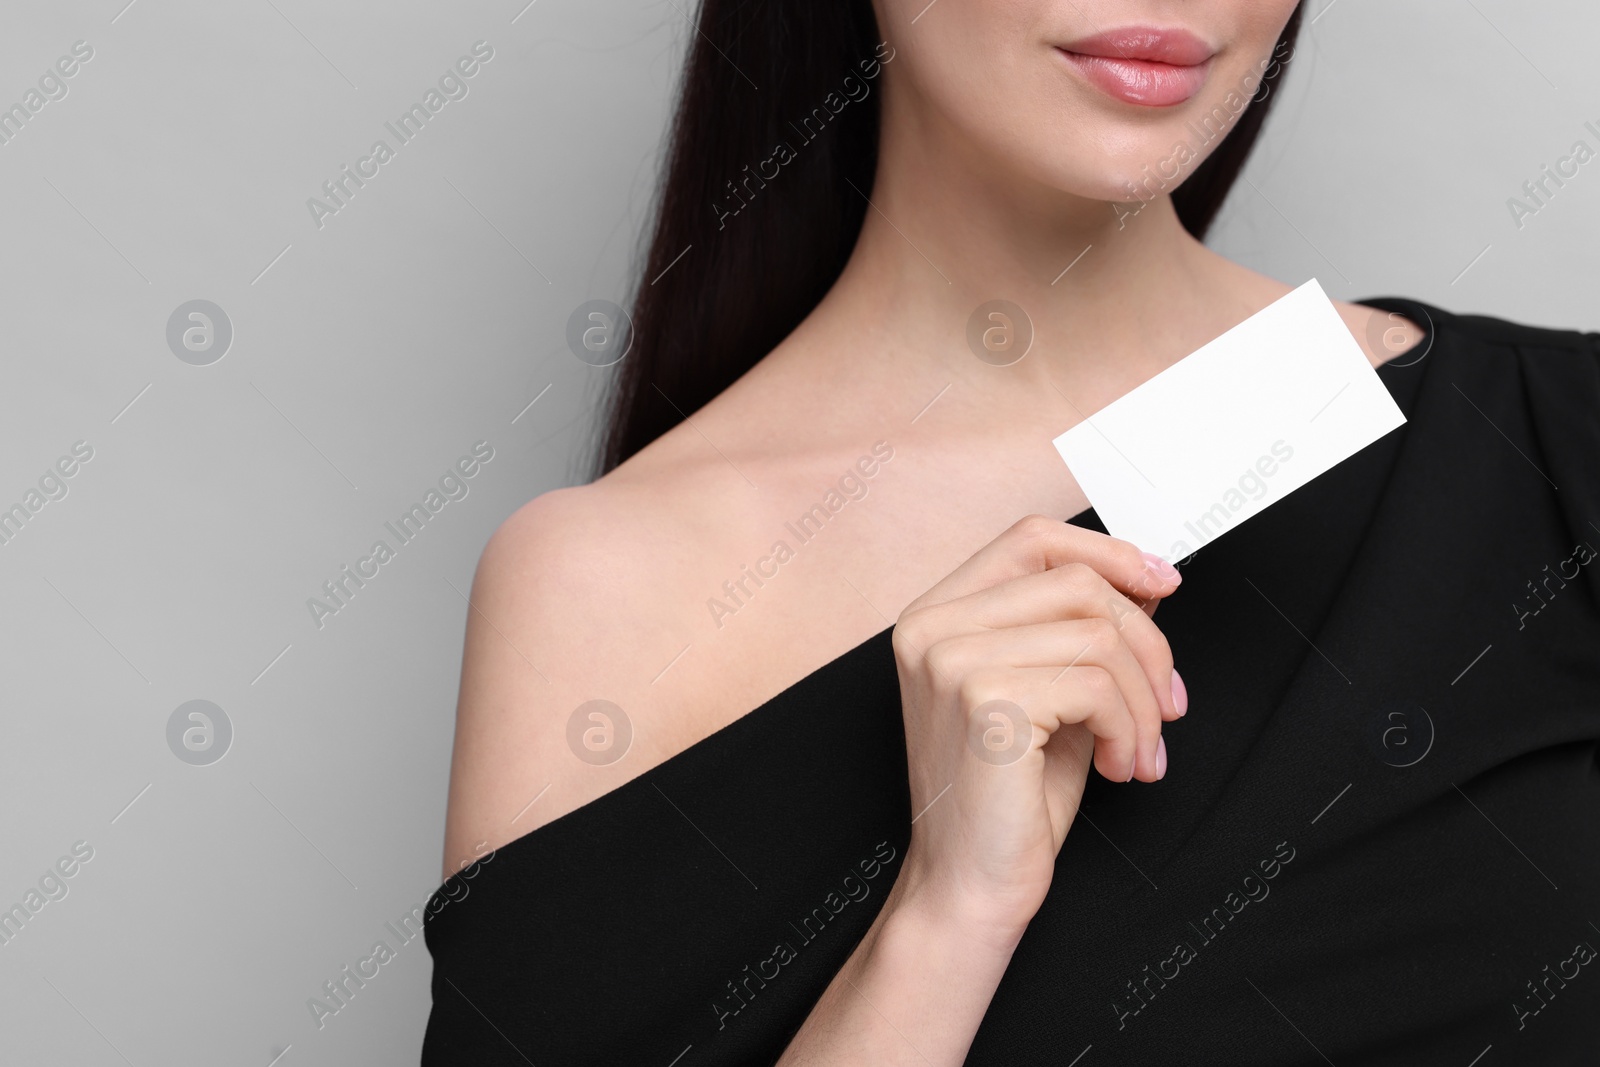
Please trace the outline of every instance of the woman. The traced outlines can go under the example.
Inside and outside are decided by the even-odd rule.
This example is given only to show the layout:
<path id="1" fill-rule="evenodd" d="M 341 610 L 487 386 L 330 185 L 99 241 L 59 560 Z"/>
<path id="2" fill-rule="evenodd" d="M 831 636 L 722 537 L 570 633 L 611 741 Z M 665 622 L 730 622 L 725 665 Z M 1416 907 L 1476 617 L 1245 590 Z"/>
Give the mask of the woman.
<path id="1" fill-rule="evenodd" d="M 685 77 L 654 239 L 641 278 L 599 481 L 536 498 L 494 534 L 477 571 L 463 670 L 442 886 L 427 926 L 435 971 L 425 1064 L 1361 1064 L 1595 1062 L 1600 933 L 1600 567 L 1587 566 L 1600 539 L 1600 335 L 1532 329 L 1389 298 L 1336 307 L 1409 422 L 1175 568 L 1108 535 L 1051 445 L 1052 438 L 1289 291 L 1198 242 L 1255 140 L 1302 15 L 1288 0 L 704 2 Z M 980 308 L 999 298 L 1023 310 L 996 321 Z M 1018 360 L 1007 327 L 1035 338 Z"/>

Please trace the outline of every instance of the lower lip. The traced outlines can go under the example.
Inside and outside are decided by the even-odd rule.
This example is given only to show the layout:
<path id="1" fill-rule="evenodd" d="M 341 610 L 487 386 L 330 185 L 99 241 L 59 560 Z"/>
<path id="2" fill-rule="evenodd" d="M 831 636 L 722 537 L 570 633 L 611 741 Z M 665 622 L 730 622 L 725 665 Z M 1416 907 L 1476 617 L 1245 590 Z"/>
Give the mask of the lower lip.
<path id="1" fill-rule="evenodd" d="M 1126 103 L 1154 107 L 1174 106 L 1190 99 L 1202 88 L 1209 71 L 1210 61 L 1195 65 L 1183 66 L 1151 61 L 1084 55 L 1057 48 L 1059 52 L 1092 84 L 1107 94 Z"/>

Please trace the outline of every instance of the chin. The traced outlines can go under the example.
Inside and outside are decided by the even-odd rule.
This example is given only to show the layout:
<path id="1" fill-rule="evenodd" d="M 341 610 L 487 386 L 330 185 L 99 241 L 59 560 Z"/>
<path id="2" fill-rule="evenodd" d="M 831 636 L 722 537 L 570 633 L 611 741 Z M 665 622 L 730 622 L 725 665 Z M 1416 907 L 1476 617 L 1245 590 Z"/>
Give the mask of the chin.
<path id="1" fill-rule="evenodd" d="M 1143 201 L 1174 190 L 1229 135 L 1251 103 L 1269 91 L 1291 48 L 1277 43 L 1296 4 L 1291 0 L 1198 0 L 1181 8 L 1136 0 L 1083 0 L 1068 6 L 1037 0 L 994 0 L 931 10 L 917 30 L 919 47 L 901 50 L 905 60 L 892 74 L 904 86 L 909 109 L 933 112 L 939 119 L 922 128 L 955 130 L 973 156 L 1072 195 L 1113 202 Z M 892 31 L 899 29 L 899 5 L 886 4 Z"/>
<path id="2" fill-rule="evenodd" d="M 1091 132 L 1079 121 L 1071 125 L 1072 136 L 1058 138 L 1047 153 L 1039 152 L 1039 137 L 1017 136 L 1000 145 L 992 141 L 976 150 L 991 177 L 995 177 L 998 162 L 1022 183 L 1044 188 L 1056 194 L 1117 205 L 1138 204 L 1172 192 L 1192 174 L 1206 153 L 1189 146 L 1199 139 L 1180 122 L 1130 129 L 1113 121 L 1104 121 Z"/>

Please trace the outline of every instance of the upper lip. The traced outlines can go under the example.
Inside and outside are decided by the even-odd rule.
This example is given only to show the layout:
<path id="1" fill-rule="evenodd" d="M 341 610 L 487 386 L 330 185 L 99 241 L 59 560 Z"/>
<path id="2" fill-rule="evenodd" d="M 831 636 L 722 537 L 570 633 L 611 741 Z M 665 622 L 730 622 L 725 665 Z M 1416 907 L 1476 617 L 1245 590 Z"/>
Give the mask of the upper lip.
<path id="1" fill-rule="evenodd" d="M 1130 26 L 1099 33 L 1059 46 L 1062 50 L 1082 55 L 1162 63 L 1178 66 L 1194 66 L 1203 63 L 1215 54 L 1216 50 L 1191 32 L 1183 29 L 1164 29 L 1141 26 Z"/>

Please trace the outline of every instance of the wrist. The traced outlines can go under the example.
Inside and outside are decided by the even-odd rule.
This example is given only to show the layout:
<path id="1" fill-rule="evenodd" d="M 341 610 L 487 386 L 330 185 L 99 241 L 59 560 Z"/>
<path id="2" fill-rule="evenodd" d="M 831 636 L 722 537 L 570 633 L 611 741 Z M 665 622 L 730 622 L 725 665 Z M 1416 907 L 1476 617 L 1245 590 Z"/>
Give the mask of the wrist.
<path id="1" fill-rule="evenodd" d="M 922 871 L 909 855 L 907 865 L 885 905 L 890 923 L 910 935 L 930 939 L 930 943 L 950 943 L 966 954 L 975 951 L 1008 960 L 1036 911 L 1038 904 L 975 892 L 955 878 Z"/>
<path id="2" fill-rule="evenodd" d="M 941 902 L 910 895 L 886 913 L 865 962 L 867 973 L 918 975 L 932 989 L 961 990 L 962 999 L 974 997 L 985 1006 L 1007 969 L 1021 933 L 1000 930 L 979 918 L 958 915 Z M 982 1016 L 981 1007 L 973 1024 Z"/>

